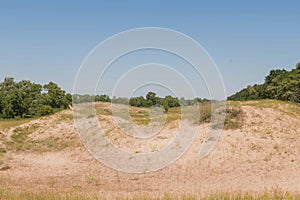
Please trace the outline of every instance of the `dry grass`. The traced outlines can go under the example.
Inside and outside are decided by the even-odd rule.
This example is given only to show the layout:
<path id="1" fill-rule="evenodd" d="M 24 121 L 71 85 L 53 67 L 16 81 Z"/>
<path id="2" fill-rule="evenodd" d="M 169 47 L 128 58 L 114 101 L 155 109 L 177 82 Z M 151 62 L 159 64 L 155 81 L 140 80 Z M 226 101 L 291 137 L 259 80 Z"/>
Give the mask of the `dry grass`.
<path id="1" fill-rule="evenodd" d="M 238 103 L 247 106 L 253 106 L 257 108 L 271 108 L 273 109 L 284 113 L 295 117 L 300 117 L 300 106 L 299 104 L 287 101 L 273 100 L 268 99 L 266 100 L 252 101 L 236 102 L 236 104 Z M 229 102 L 233 103 L 232 101 Z"/>
<path id="2" fill-rule="evenodd" d="M 13 130 L 13 134 L 11 135 L 10 139 L 6 138 L 3 142 L 6 150 L 16 152 L 26 151 L 33 152 L 38 152 L 57 151 L 62 150 L 72 144 L 71 141 L 57 137 L 51 136 L 43 139 L 35 140 L 31 139 L 29 136 L 38 130 L 41 127 L 37 124 L 34 124 L 30 126 L 18 127 Z"/>
<path id="3" fill-rule="evenodd" d="M 83 199 L 201 199 L 300 199 L 297 186 L 298 181 L 290 178 L 284 179 L 289 173 L 297 175 L 298 161 L 299 149 L 297 143 L 299 139 L 298 134 L 291 134 L 294 127 L 294 133 L 299 133 L 298 120 L 294 119 L 300 112 L 299 105 L 279 101 L 265 100 L 260 102 L 255 101 L 243 102 L 227 102 L 227 114 L 225 124 L 225 129 L 238 129 L 236 130 L 226 130 L 220 142 L 212 154 L 213 158 L 209 157 L 199 163 L 190 161 L 190 157 L 162 172 L 157 174 L 152 174 L 143 179 L 132 180 L 126 176 L 109 170 L 101 166 L 86 154 L 80 154 L 84 150 L 76 151 L 72 128 L 72 116 L 71 112 L 60 113 L 37 120 L 39 125 L 34 125 L 36 121 L 18 126 L 19 120 L 3 120 L 11 122 L 6 124 L 6 129 L 0 131 L 0 173 L 3 169 L 3 174 L 7 174 L 16 179 L 10 184 L 6 184 L 0 174 L 0 199 Z M 138 125 L 146 125 L 150 122 L 149 109 L 131 107 L 130 112 L 131 117 Z M 232 189 L 240 189 L 238 183 L 243 186 L 251 179 L 242 180 L 249 176 L 255 183 L 254 187 L 250 187 L 249 192 L 239 192 L 217 193 L 215 191 L 232 191 L 228 189 L 221 190 L 225 181 L 224 185 L 232 185 Z M 210 104 L 201 104 L 200 109 L 200 123 L 206 123 L 210 122 L 211 108 Z M 181 108 L 170 108 L 167 117 L 167 122 L 171 123 L 181 118 Z M 104 118 L 112 115 L 110 104 L 97 107 L 97 114 Z M 198 191 L 198 182 L 201 186 L 207 184 L 209 188 L 206 192 L 213 191 L 208 195 L 204 195 L 188 189 L 197 184 L 196 191 Z M 162 194 L 143 193 L 143 188 L 155 191 L 158 183 L 161 183 Z M 283 191 L 287 188 L 294 192 L 272 191 L 262 192 L 277 184 Z M 73 179 L 79 181 L 78 185 L 87 183 L 89 187 L 74 188 L 69 184 Z M 274 165 L 279 165 L 278 170 L 275 175 L 267 174 Z M 268 139 L 261 139 L 258 132 L 252 131 L 253 127 L 262 132 Z M 70 158 L 66 159 L 65 164 L 59 164 L 59 158 L 63 159 L 70 151 Z M 21 160 L 50 151 L 49 156 L 45 157 L 47 153 L 25 161 Z M 40 161 L 44 156 L 43 165 L 31 164 L 34 159 Z M 266 122 L 265 118 L 269 119 L 271 115 L 279 121 L 271 120 Z M 288 187 L 282 187 L 281 180 L 285 180 Z M 261 182 L 257 177 L 264 177 L 267 182 Z M 206 175 L 216 180 L 204 179 Z M 37 173 L 38 169 L 51 169 L 55 169 L 46 171 L 41 170 Z M 51 175 L 55 178 L 50 180 L 45 179 Z M 131 188 L 135 193 L 128 192 L 127 188 Z M 9 159 L 10 153 L 16 157 Z M 295 126 L 287 125 L 291 121 Z M 186 118 L 193 118 L 193 113 Z M 252 167 L 257 170 L 251 173 Z M 52 165 L 48 165 L 50 161 L 52 157 Z M 59 171 L 61 177 L 56 177 Z M 45 184 L 40 189 L 40 183 Z M 66 185 L 59 185 L 59 181 Z M 250 192 L 252 189 L 259 192 Z M 280 132 L 290 133 L 284 135 Z M 142 189 L 138 192 L 140 184 Z M 241 176 L 236 176 L 239 172 Z M 105 192 L 97 192 L 101 190 Z M 171 194 L 167 193 L 175 191 Z"/>
<path id="4" fill-rule="evenodd" d="M 27 118 L 25 119 L 0 119 L 0 130 L 8 129 L 19 126 L 23 124 L 27 123 L 35 119 L 31 118 Z"/>
<path id="5" fill-rule="evenodd" d="M 258 200 L 256 199 L 265 200 L 296 200 L 300 198 L 300 194 L 292 194 L 288 192 L 278 191 L 267 191 L 263 193 L 258 194 L 254 192 L 240 193 L 241 192 L 224 193 L 220 193 L 205 195 L 200 194 L 196 195 L 188 194 L 179 196 L 175 195 L 166 194 L 160 195 L 156 197 L 150 197 L 146 195 L 141 194 L 141 195 L 116 196 L 106 195 L 104 191 L 104 193 L 88 192 L 84 191 L 84 192 L 76 190 L 72 191 L 52 191 L 54 190 L 35 192 L 27 191 L 25 190 L 17 191 L 8 187 L 1 186 L 0 189 L 0 200 L 21 200 L 25 199 L 42 200 L 79 200 L 84 199 L 95 200 L 106 199 L 129 200 L 195 200 L 199 199 L 208 200 Z"/>
<path id="6" fill-rule="evenodd" d="M 240 105 L 230 104 L 228 104 L 227 107 L 226 112 L 226 116 L 224 125 L 224 129 L 237 129 L 242 127 L 243 125 L 244 116 L 243 113 L 242 109 Z"/>
<path id="7" fill-rule="evenodd" d="M 150 110 L 149 108 L 142 108 L 122 106 L 118 107 L 118 109 L 112 111 L 112 109 L 105 104 L 105 107 L 101 104 L 96 105 L 96 111 L 97 115 L 112 116 L 112 115 L 120 117 L 128 120 L 127 112 L 129 111 L 129 116 L 132 121 L 137 125 L 143 126 L 147 126 L 152 121 L 156 121 L 162 119 L 166 117 L 166 123 L 169 124 L 169 123 L 183 119 L 193 120 L 196 124 L 201 123 L 209 123 L 211 119 L 212 107 L 210 103 L 201 103 L 200 102 L 198 112 L 195 106 L 187 106 L 183 108 L 179 107 L 170 108 L 166 116 L 158 115 L 151 118 L 149 114 Z M 227 129 L 236 129 L 242 127 L 242 117 L 243 119 L 242 111 L 240 105 L 234 104 L 233 102 L 228 105 L 226 110 L 227 114 L 225 121 L 224 128 Z"/>
<path id="8" fill-rule="evenodd" d="M 0 159 L 5 160 L 3 155 L 6 151 L 11 152 L 20 152 L 24 151 L 29 152 L 35 152 L 39 153 L 51 151 L 59 151 L 72 146 L 78 146 L 79 144 L 78 138 L 70 137 L 72 136 L 63 137 L 64 133 L 59 134 L 60 130 L 56 127 L 62 123 L 65 124 L 72 124 L 73 116 L 71 113 L 62 111 L 49 116 L 31 119 L 10 119 L 0 120 L 0 124 L 3 129 L 0 129 Z M 49 128 L 55 130 L 59 133 L 54 135 L 48 133 Z"/>

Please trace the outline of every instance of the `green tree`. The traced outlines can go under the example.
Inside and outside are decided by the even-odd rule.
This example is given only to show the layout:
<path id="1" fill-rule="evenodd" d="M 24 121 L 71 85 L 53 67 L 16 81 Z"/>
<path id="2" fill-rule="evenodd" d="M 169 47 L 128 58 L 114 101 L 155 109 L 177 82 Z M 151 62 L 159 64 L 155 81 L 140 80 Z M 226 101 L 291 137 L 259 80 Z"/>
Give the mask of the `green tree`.
<path id="1" fill-rule="evenodd" d="M 15 117 L 15 114 L 14 105 L 16 102 L 14 98 L 15 96 L 15 83 L 13 78 L 5 78 L 3 82 L 1 83 L 0 84 L 0 91 L 2 98 L 2 111 L 1 116 L 4 118 L 11 118 Z"/>
<path id="2" fill-rule="evenodd" d="M 111 100 L 109 96 L 105 94 L 103 95 L 96 95 L 95 100 L 96 102 L 100 101 L 101 102 L 111 102 Z"/>
<path id="3" fill-rule="evenodd" d="M 148 103 L 144 98 L 143 96 L 139 96 L 141 97 L 136 97 L 130 98 L 129 103 L 129 105 L 139 107 L 148 107 Z"/>
<path id="4" fill-rule="evenodd" d="M 45 103 L 53 108 L 67 108 L 70 102 L 68 102 L 65 96 L 66 92 L 59 87 L 58 86 L 56 83 L 51 82 L 43 86 L 44 91 L 45 89 L 45 95 L 44 95 L 46 103 L 45 101 Z"/>
<path id="5" fill-rule="evenodd" d="M 167 106 L 171 108 L 174 107 L 179 107 L 180 105 L 178 98 L 175 98 L 169 95 L 167 96 L 163 99 L 162 100 L 162 105 L 169 105 Z"/>
<path id="6" fill-rule="evenodd" d="M 156 98 L 156 93 L 152 92 L 148 92 L 146 96 L 146 100 L 149 102 L 147 103 L 151 105 L 150 106 L 154 105 L 158 103 L 159 103 L 158 100 L 157 96 Z"/>
<path id="7" fill-rule="evenodd" d="M 30 117 L 52 113 L 50 109 L 57 108 L 67 108 L 71 103 L 72 96 L 69 94 L 66 95 L 65 92 L 58 87 L 57 84 L 51 82 L 47 85 L 45 85 L 46 93 L 42 94 L 42 86 L 39 84 L 31 83 L 30 81 L 24 80 L 19 82 L 15 82 L 13 78 L 5 78 L 3 82 L 0 83 L 0 117 L 4 118 L 25 117 Z M 49 106 L 52 108 L 46 107 L 44 106 Z"/>
<path id="8" fill-rule="evenodd" d="M 300 88 L 296 90 L 294 96 L 295 94 L 295 101 L 300 102 Z"/>
<path id="9" fill-rule="evenodd" d="M 300 62 L 296 64 L 296 69 L 299 73 L 300 72 Z"/>
<path id="10" fill-rule="evenodd" d="M 257 84 L 253 86 L 249 86 L 246 88 L 227 98 L 230 100 L 244 100 L 267 99 L 265 98 L 291 101 L 300 102 L 296 92 L 300 89 L 300 63 L 297 63 L 296 67 L 290 71 L 287 71 L 283 69 L 271 70 L 268 76 L 265 77 L 265 82 L 262 84 Z"/>

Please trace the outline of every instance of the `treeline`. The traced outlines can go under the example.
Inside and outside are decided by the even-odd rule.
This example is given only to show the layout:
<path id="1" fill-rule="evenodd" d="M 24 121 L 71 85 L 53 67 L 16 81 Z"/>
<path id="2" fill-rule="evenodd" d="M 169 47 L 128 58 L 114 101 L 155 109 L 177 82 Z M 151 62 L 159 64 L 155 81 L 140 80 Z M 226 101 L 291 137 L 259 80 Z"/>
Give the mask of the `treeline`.
<path id="1" fill-rule="evenodd" d="M 167 112 L 169 108 L 175 107 L 184 106 L 194 105 L 199 102 L 206 102 L 210 101 L 206 99 L 196 98 L 189 100 L 182 97 L 180 99 L 173 97 L 169 95 L 164 97 L 164 98 L 156 96 L 156 93 L 152 92 L 148 92 L 146 96 L 146 98 L 142 96 L 138 97 L 133 97 L 129 99 L 124 97 L 117 97 L 119 98 L 113 97 L 112 99 L 107 95 L 78 95 L 73 95 L 73 103 L 77 103 L 92 102 L 96 101 L 97 102 L 110 102 L 120 104 L 129 104 L 130 106 L 141 107 L 162 106 Z"/>
<path id="2" fill-rule="evenodd" d="M 96 102 L 111 102 L 111 100 L 109 96 L 107 95 L 90 95 L 86 94 L 84 95 L 74 94 L 73 97 L 73 103 L 77 104 L 80 103 Z"/>
<path id="3" fill-rule="evenodd" d="M 180 99 L 173 97 L 169 95 L 164 97 L 164 98 L 159 97 L 158 98 L 154 92 L 148 92 L 145 99 L 143 96 L 130 98 L 129 103 L 129 105 L 138 107 L 142 107 L 161 106 L 162 106 L 167 112 L 169 108 L 184 106 L 194 105 L 198 103 L 199 102 L 203 102 L 210 101 L 206 99 L 196 98 L 195 98 L 191 100 L 187 100 L 182 97 Z"/>
<path id="4" fill-rule="evenodd" d="M 26 118 L 40 116 L 48 115 L 53 113 L 58 110 L 65 109 L 72 103 L 72 98 L 71 94 L 66 94 L 66 92 L 59 87 L 56 83 L 50 82 L 44 85 L 37 84 L 26 80 L 23 80 L 19 82 L 15 82 L 13 78 L 5 78 L 3 82 L 0 82 L 0 118 Z"/>
<path id="5" fill-rule="evenodd" d="M 110 102 L 120 104 L 129 104 L 130 106 L 141 107 L 162 106 L 167 112 L 169 108 L 176 107 L 194 105 L 199 102 L 207 102 L 207 99 L 195 98 L 191 100 L 187 100 L 183 98 L 178 99 L 169 95 L 163 98 L 159 97 L 153 92 L 148 92 L 145 99 L 143 96 L 130 98 L 130 99 L 122 97 L 114 97 L 111 99 L 107 94 L 99 95 L 72 95 L 67 93 L 59 87 L 56 83 L 50 82 L 44 85 L 33 83 L 27 80 L 23 80 L 18 82 L 14 81 L 14 78 L 5 78 L 3 82 L 0 82 L 0 118 L 28 118 L 48 115 L 60 110 L 68 108 L 72 103 L 99 102 Z"/>
<path id="6" fill-rule="evenodd" d="M 298 63 L 295 68 L 290 71 L 284 70 L 286 69 L 281 69 L 271 70 L 268 76 L 266 76 L 263 84 L 256 84 L 252 86 L 248 86 L 235 94 L 229 97 L 228 96 L 228 100 L 251 100 L 270 99 L 274 99 L 287 101 L 300 102 L 300 63 Z"/>

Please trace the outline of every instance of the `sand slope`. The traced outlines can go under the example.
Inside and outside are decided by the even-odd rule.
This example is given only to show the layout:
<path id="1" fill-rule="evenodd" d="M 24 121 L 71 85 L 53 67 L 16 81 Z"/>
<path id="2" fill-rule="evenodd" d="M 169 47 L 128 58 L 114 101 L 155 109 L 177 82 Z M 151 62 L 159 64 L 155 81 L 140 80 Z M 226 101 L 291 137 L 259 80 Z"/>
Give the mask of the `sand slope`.
<path id="1" fill-rule="evenodd" d="M 177 194 L 185 194 L 210 193 L 224 191 L 228 192 L 235 191 L 253 191 L 262 192 L 266 190 L 284 190 L 300 193 L 300 127 L 299 106 L 291 107 L 290 104 L 278 103 L 274 106 L 272 102 L 263 104 L 256 102 L 240 103 L 244 114 L 242 127 L 235 130 L 224 130 L 213 152 L 203 159 L 198 159 L 199 148 L 209 127 L 208 123 L 201 125 L 194 143 L 184 156 L 173 164 L 159 171 L 145 174 L 130 174 L 116 171 L 109 168 L 100 163 L 92 157 L 80 142 L 73 126 L 73 122 L 70 118 L 72 111 L 64 111 L 51 116 L 29 122 L 20 126 L 21 127 L 36 125 L 36 129 L 28 138 L 33 141 L 41 141 L 51 137 L 55 138 L 54 143 L 46 148 L 41 152 L 31 149 L 19 151 L 11 150 L 5 154 L 4 163 L 0 167 L 9 167 L 9 169 L 0 170 L 0 184 L 18 189 L 22 188 L 32 190 L 52 190 L 63 191 L 68 190 L 91 191 L 97 191 L 109 196 L 144 194 L 151 195 L 161 195 L 166 193 Z M 166 141 L 173 137 L 174 125 L 169 125 L 165 130 L 164 134 L 153 140 L 151 144 L 136 145 L 135 142 L 125 137 L 121 137 L 114 140 L 121 147 L 132 149 L 134 153 L 138 150 L 153 151 L 153 143 L 157 142 L 157 148 Z M 2 134 L 8 139 L 13 133 L 14 128 L 7 130 L 1 130 Z M 109 138 L 116 138 L 121 132 L 110 130 Z M 108 119 L 105 123 L 108 130 L 113 126 Z"/>

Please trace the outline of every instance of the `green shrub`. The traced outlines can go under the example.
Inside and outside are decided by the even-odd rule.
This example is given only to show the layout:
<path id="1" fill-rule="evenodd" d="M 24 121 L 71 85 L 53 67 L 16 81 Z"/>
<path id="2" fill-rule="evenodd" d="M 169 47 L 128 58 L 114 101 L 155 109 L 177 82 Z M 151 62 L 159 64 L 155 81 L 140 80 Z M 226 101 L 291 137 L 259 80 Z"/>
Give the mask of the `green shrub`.
<path id="1" fill-rule="evenodd" d="M 225 129 L 237 129 L 241 127 L 243 123 L 242 124 L 243 118 L 243 113 L 240 107 L 234 107 L 230 108 L 227 108 L 225 121 L 224 126 Z"/>
<path id="2" fill-rule="evenodd" d="M 54 110 L 51 106 L 45 105 L 41 106 L 37 111 L 37 116 L 44 116 L 49 115 L 54 113 Z"/>
<path id="3" fill-rule="evenodd" d="M 6 149 L 4 148 L 0 148 L 0 153 L 6 153 Z"/>

